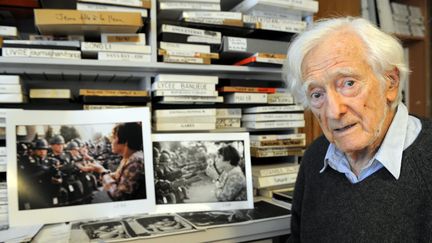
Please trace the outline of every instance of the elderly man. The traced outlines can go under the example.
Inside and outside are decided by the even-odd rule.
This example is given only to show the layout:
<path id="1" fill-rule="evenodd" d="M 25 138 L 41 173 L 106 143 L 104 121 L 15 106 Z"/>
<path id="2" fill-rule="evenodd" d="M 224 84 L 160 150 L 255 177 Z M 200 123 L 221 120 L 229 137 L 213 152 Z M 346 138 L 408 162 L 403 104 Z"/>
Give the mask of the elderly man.
<path id="1" fill-rule="evenodd" d="M 338 18 L 325 20 L 315 23 L 313 27 L 296 37 L 290 46 L 288 53 L 288 60 L 284 68 L 287 85 L 296 98 L 311 110 L 318 120 L 324 134 L 311 144 L 303 157 L 295 189 L 292 209 L 291 242 L 432 242 L 432 150 L 432 122 L 409 115 L 406 107 L 401 101 L 401 93 L 402 87 L 408 76 L 408 70 L 404 61 L 402 46 L 397 40 L 381 31 L 364 19 L 354 18 Z"/>

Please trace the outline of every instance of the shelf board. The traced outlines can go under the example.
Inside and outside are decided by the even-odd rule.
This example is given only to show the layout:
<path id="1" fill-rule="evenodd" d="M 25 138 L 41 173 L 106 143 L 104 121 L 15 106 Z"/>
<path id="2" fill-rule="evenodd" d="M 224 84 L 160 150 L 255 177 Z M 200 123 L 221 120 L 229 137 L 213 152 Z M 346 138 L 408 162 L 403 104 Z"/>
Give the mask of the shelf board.
<path id="1" fill-rule="evenodd" d="M 93 60 L 89 59 L 68 60 L 64 60 L 44 58 L 18 58 L 0 57 L 0 74 L 23 74 L 27 76 L 31 79 L 31 75 L 48 75 L 52 74 L 63 75 L 80 75 L 115 76 L 153 76 L 160 73 L 187 74 L 206 75 L 217 75 L 222 78 L 227 77 L 233 78 L 237 77 L 241 78 L 252 77 L 255 79 L 272 79 L 281 80 L 282 68 L 253 67 L 226 65 L 205 65 L 183 64 L 159 63 L 152 62 L 150 63 L 120 62 Z"/>
<path id="2" fill-rule="evenodd" d="M 406 43 L 418 41 L 424 41 L 425 39 L 425 37 L 415 36 L 411 36 L 405 35 L 395 34 L 395 38 L 396 37 L 404 43 Z"/>

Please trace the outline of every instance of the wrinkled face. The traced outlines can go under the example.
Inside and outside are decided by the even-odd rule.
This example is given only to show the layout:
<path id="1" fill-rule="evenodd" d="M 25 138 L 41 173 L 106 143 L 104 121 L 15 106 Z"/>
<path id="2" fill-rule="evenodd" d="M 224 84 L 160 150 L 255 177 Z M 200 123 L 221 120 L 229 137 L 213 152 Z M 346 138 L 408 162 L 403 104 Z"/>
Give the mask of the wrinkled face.
<path id="1" fill-rule="evenodd" d="M 303 78 L 307 87 L 307 95 L 311 110 L 317 118 L 324 133 L 328 140 L 333 143 L 343 152 L 350 153 L 368 149 L 375 149 L 380 145 L 391 122 L 389 118 L 389 103 L 395 100 L 397 95 L 397 90 L 390 78 L 386 79 L 386 84 L 385 88 L 375 75 L 366 60 L 364 45 L 357 36 L 349 31 L 340 31 L 327 37 L 319 45 L 315 47 L 305 56 L 302 67 Z M 397 71 L 387 74 L 398 81 L 398 75 L 393 75 Z"/>

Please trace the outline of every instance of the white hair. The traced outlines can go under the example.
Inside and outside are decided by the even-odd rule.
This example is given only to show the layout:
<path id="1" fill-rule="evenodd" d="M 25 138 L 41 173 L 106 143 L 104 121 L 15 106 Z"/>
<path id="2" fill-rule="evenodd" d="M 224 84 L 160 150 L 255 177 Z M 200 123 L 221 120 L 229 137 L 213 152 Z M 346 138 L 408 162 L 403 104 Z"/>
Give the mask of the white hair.
<path id="1" fill-rule="evenodd" d="M 341 18 L 323 19 L 316 22 L 309 29 L 295 37 L 288 49 L 287 59 L 284 64 L 282 75 L 288 89 L 293 95 L 298 103 L 303 104 L 306 108 L 308 104 L 305 87 L 303 84 L 302 69 L 302 63 L 305 56 L 309 51 L 320 44 L 323 39 L 341 29 L 353 31 L 363 41 L 366 51 L 366 58 L 373 71 L 377 77 L 382 83 L 382 87 L 385 87 L 386 77 L 385 73 L 395 68 L 398 68 L 400 81 L 397 99 L 392 103 L 392 108 L 395 108 L 402 98 L 402 89 L 408 78 L 409 70 L 404 59 L 403 50 L 402 46 L 398 40 L 392 36 L 383 32 L 368 21 L 362 18 L 346 17 Z"/>

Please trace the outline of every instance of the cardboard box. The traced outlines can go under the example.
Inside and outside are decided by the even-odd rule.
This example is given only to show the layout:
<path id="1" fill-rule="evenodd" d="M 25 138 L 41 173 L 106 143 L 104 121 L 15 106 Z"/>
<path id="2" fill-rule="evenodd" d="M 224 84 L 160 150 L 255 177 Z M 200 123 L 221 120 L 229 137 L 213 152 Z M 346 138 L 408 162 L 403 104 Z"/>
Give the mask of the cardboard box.
<path id="1" fill-rule="evenodd" d="M 91 36 L 98 35 L 101 33 L 135 33 L 143 26 L 143 22 L 140 13 L 124 12 L 109 12 L 87 11 L 56 9 L 34 9 L 35 23 L 41 34 L 52 35 L 84 35 Z"/>

